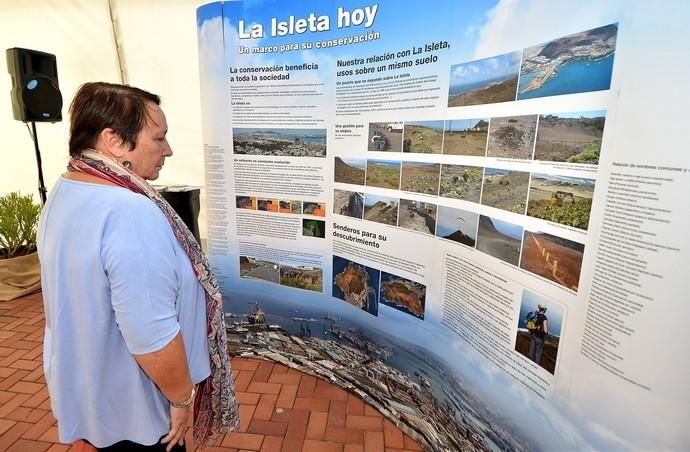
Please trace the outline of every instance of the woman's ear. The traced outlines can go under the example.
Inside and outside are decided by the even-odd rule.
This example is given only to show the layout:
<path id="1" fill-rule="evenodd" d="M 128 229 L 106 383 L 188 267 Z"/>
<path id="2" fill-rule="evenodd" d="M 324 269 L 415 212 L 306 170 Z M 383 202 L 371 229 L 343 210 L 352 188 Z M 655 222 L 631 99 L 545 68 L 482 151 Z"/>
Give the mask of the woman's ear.
<path id="1" fill-rule="evenodd" d="M 101 131 L 99 135 L 97 150 L 105 151 L 109 154 L 116 158 L 122 158 L 129 149 L 128 145 L 124 141 L 120 135 L 115 132 L 112 128 L 106 128 Z"/>

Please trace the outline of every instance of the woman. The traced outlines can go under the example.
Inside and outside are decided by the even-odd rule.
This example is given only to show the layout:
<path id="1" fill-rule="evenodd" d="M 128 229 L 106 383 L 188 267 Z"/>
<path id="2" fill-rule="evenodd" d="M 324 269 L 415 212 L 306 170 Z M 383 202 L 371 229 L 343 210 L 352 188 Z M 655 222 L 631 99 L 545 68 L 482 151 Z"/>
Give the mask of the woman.
<path id="1" fill-rule="evenodd" d="M 194 437 L 201 446 L 211 442 L 217 433 L 236 429 L 239 421 L 226 348 L 221 296 L 216 281 L 198 244 L 178 216 L 146 180 L 155 180 L 172 151 L 166 139 L 167 125 L 158 96 L 133 87 L 104 83 L 87 83 L 80 88 L 70 107 L 71 116 L 68 171 L 58 180 L 42 212 L 38 241 L 46 321 L 44 349 L 44 371 L 61 442 L 74 443 L 77 450 L 184 450 L 184 436 L 191 409 L 194 405 Z"/>

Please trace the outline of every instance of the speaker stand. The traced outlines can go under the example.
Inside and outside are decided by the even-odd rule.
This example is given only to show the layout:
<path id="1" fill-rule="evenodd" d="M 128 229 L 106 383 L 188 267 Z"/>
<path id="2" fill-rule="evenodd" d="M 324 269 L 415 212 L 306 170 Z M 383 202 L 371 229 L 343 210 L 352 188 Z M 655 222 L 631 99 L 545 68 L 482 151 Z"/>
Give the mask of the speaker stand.
<path id="1" fill-rule="evenodd" d="M 40 151 L 38 142 L 37 133 L 35 122 L 31 121 L 32 131 L 32 136 L 34 144 L 35 150 L 36 159 L 38 170 L 38 176 L 39 184 L 38 188 L 41 200 L 42 206 L 45 205 L 46 199 L 46 195 L 47 191 L 44 182 L 42 168 L 42 163 Z"/>

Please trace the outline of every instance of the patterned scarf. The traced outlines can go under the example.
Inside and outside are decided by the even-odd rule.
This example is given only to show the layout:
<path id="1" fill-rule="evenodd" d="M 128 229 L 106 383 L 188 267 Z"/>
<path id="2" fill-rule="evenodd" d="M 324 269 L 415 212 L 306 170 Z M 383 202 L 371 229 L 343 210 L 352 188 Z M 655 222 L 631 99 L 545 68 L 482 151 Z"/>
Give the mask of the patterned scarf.
<path id="1" fill-rule="evenodd" d="M 162 211 L 169 223 L 177 240 L 188 256 L 197 277 L 206 292 L 207 336 L 210 358 L 211 376 L 200 383 L 194 404 L 194 439 L 201 448 L 214 443 L 219 433 L 235 431 L 239 428 L 239 416 L 226 344 L 226 336 L 221 293 L 218 284 L 207 259 L 193 235 L 178 215 L 159 193 L 144 180 L 117 162 L 98 152 L 89 149 L 82 151 L 81 156 L 72 158 L 68 164 L 68 171 L 87 173 L 148 197 Z"/>

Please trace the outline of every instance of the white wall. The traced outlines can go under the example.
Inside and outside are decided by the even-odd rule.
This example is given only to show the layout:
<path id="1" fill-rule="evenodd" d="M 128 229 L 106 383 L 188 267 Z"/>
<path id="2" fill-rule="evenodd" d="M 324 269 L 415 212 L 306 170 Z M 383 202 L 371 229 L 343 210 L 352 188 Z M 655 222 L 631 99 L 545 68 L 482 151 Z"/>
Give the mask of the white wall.
<path id="1" fill-rule="evenodd" d="M 18 190 L 24 193 L 32 193 L 38 201 L 37 174 L 33 144 L 24 124 L 13 119 L 10 98 L 11 80 L 7 70 L 4 52 L 7 48 L 22 47 L 56 54 L 60 89 L 64 100 L 63 123 L 37 123 L 39 143 L 41 150 L 45 183 L 49 190 L 65 169 L 68 151 L 68 106 L 77 88 L 86 81 L 121 82 L 107 0 L 0 0 L 0 97 L 0 195 Z M 195 8 L 211 0 L 111 0 L 118 19 L 130 84 L 160 94 L 169 125 L 169 140 L 174 151 L 156 184 L 183 184 L 200 186 L 204 185 Z M 205 214 L 202 210 L 199 218 L 202 237 L 206 237 Z"/>

